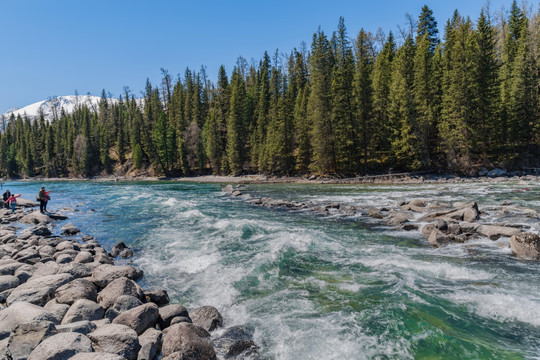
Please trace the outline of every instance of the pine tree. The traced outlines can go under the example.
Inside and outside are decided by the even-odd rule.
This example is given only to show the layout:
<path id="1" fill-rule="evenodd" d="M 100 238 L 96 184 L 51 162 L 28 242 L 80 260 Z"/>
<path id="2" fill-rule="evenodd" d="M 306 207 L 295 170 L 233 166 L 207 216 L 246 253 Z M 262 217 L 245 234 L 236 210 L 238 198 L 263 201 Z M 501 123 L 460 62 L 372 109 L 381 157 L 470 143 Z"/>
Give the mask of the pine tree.
<path id="1" fill-rule="evenodd" d="M 331 86 L 332 80 L 331 75 L 334 64 L 334 60 L 330 43 L 324 33 L 320 30 L 313 36 L 312 51 L 310 62 L 311 74 L 311 88 L 308 106 L 308 115 L 312 124 L 312 128 L 313 170 L 323 174 L 332 173 L 336 171 L 336 163 L 334 137 L 334 131 L 332 127 L 332 109 Z"/>
<path id="2" fill-rule="evenodd" d="M 348 40 L 343 17 L 341 17 L 338 26 L 338 31 L 335 37 L 335 64 L 333 70 L 331 87 L 332 97 L 332 126 L 334 131 L 335 145 L 336 170 L 341 173 L 352 174 L 356 172 L 358 168 L 356 156 L 359 148 L 358 137 L 358 125 L 354 115 L 354 109 L 353 88 L 355 68 L 354 59 L 352 49 Z"/>
<path id="3" fill-rule="evenodd" d="M 230 108 L 227 120 L 227 141 L 226 145 L 227 161 L 227 166 L 230 174 L 234 175 L 238 175 L 242 172 L 243 166 L 243 150 L 245 143 L 244 144 L 245 102 L 245 86 L 244 81 L 239 72 L 239 68 L 235 68 L 232 75 L 231 82 Z"/>

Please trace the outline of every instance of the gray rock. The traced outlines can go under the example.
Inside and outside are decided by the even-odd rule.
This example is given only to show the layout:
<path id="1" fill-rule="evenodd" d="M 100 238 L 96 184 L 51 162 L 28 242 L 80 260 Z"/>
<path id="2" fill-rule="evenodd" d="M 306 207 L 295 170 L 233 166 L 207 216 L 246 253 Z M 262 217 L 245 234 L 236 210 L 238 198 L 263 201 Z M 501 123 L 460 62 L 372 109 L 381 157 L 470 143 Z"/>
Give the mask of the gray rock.
<path id="1" fill-rule="evenodd" d="M 57 274 L 59 270 L 59 265 L 55 262 L 50 261 L 48 262 L 35 264 L 36 270 L 34 273 L 32 278 L 36 278 L 38 277 Z"/>
<path id="2" fill-rule="evenodd" d="M 15 276 L 11 275 L 2 275 L 4 276 L 0 276 L 0 292 L 16 287 L 20 284 L 19 278 Z"/>
<path id="3" fill-rule="evenodd" d="M 87 251 L 82 251 L 75 257 L 74 262 L 79 263 L 89 263 L 93 262 L 93 257 L 91 253 Z"/>
<path id="4" fill-rule="evenodd" d="M 162 343 L 162 332 L 152 328 L 148 328 L 143 334 L 139 336 L 139 341 L 141 348 L 138 354 L 137 360 L 153 360 L 158 356 L 161 351 Z"/>
<path id="5" fill-rule="evenodd" d="M 228 329 L 220 336 L 212 340 L 212 344 L 216 352 L 223 358 L 227 359 L 231 358 L 235 358 L 242 354 L 246 357 L 257 353 L 258 349 L 253 339 L 253 329 L 239 326 L 235 326 Z"/>
<path id="6" fill-rule="evenodd" d="M 12 330 L 15 327 L 23 323 L 41 320 L 54 322 L 55 320 L 54 316 L 48 311 L 36 305 L 28 303 L 16 303 L 0 311 L 0 324 L 3 324 L 0 328 L 0 340 L 6 338 Z"/>
<path id="7" fill-rule="evenodd" d="M 145 296 L 146 302 L 152 302 L 158 305 L 165 305 L 169 303 L 169 298 L 168 294 L 166 290 L 144 290 L 144 294 Z"/>
<path id="8" fill-rule="evenodd" d="M 63 285 L 56 290 L 55 295 L 56 300 L 58 303 L 72 305 L 77 299 L 87 299 L 92 301 L 96 301 L 97 297 L 97 290 L 95 285 L 91 282 L 85 279 L 76 279 L 71 282 Z"/>
<path id="9" fill-rule="evenodd" d="M 173 325 L 178 323 L 185 322 L 192 323 L 192 322 L 191 318 L 183 316 L 177 316 L 171 319 L 170 325 Z"/>
<path id="10" fill-rule="evenodd" d="M 52 313 L 54 316 L 56 320 L 56 324 L 60 324 L 63 318 L 67 312 L 69 310 L 70 306 L 66 304 L 60 304 L 55 300 L 57 299 L 51 299 L 46 305 L 45 303 L 44 309 Z"/>
<path id="11" fill-rule="evenodd" d="M 175 353 L 180 353 L 178 359 L 188 359 L 211 360 L 217 359 L 214 349 L 208 340 L 210 336 L 205 330 L 192 324 L 183 322 L 169 327 L 164 333 L 163 337 L 162 354 L 164 358 Z"/>
<path id="12" fill-rule="evenodd" d="M 108 309 L 105 314 L 105 317 L 111 320 L 111 321 L 115 318 L 121 313 L 142 305 L 143 305 L 142 301 L 138 298 L 133 296 L 127 295 L 120 295 L 116 300 L 113 306 Z"/>
<path id="13" fill-rule="evenodd" d="M 54 324 L 49 321 L 42 321 L 33 321 L 20 324 L 14 328 L 8 342 L 8 346 L 13 360 L 26 360 L 31 353 L 43 340 L 56 334 L 56 330 Z"/>
<path id="14" fill-rule="evenodd" d="M 68 224 L 62 227 L 62 235 L 71 236 L 76 234 L 80 232 L 80 229 L 77 228 L 71 224 Z"/>
<path id="15" fill-rule="evenodd" d="M 46 225 L 39 225 L 34 227 L 26 229 L 25 232 L 31 235 L 48 236 L 52 234 L 52 233 L 48 226 Z"/>
<path id="16" fill-rule="evenodd" d="M 32 277 L 36 270 L 36 268 L 32 265 L 26 264 L 19 268 L 15 271 L 14 276 L 16 276 L 21 284 L 26 282 L 26 281 Z"/>
<path id="17" fill-rule="evenodd" d="M 527 232 L 522 232 L 511 237 L 510 242 L 511 249 L 513 254 L 518 257 L 523 259 L 534 260 L 540 260 L 540 237 L 536 234 L 531 233 Z"/>
<path id="18" fill-rule="evenodd" d="M 133 250 L 129 249 L 123 249 L 118 256 L 121 258 L 129 258 L 134 256 L 135 254 Z"/>
<path id="19" fill-rule="evenodd" d="M 63 264 L 59 265 L 58 271 L 62 273 L 66 273 L 71 275 L 75 278 L 82 278 L 91 276 L 93 269 L 94 271 L 93 263 L 84 264 L 80 263 L 72 262 L 71 263 Z"/>
<path id="20" fill-rule="evenodd" d="M 129 360 L 136 359 L 138 351 L 140 350 L 140 346 L 136 332 L 127 326 L 118 324 L 110 324 L 99 327 L 88 335 L 92 342 L 96 351 L 111 353 L 122 356 Z"/>
<path id="21" fill-rule="evenodd" d="M 14 273 L 17 269 L 26 264 L 20 262 L 8 259 L 12 261 L 1 264 L 0 265 L 0 275 L 14 275 Z"/>
<path id="22" fill-rule="evenodd" d="M 114 354 L 102 352 L 93 352 L 91 353 L 79 353 L 72 357 L 70 360 L 124 360 L 126 359 L 122 356 Z"/>
<path id="23" fill-rule="evenodd" d="M 99 292 L 97 299 L 98 303 L 106 309 L 112 306 L 116 301 L 117 297 L 124 295 L 128 295 L 143 299 L 144 295 L 143 291 L 136 283 L 129 279 L 125 277 L 121 277 L 114 280 L 107 285 L 104 289 Z"/>
<path id="24" fill-rule="evenodd" d="M 203 306 L 190 311 L 190 317 L 193 322 L 193 324 L 201 327 L 208 331 L 211 331 L 217 328 L 222 326 L 222 317 L 218 310 L 214 307 L 210 306 Z"/>
<path id="25" fill-rule="evenodd" d="M 93 271 L 92 276 L 92 281 L 97 285 L 102 288 L 106 287 L 110 282 L 121 277 L 125 277 L 134 280 L 141 278 L 143 274 L 142 270 L 136 269 L 135 267 L 127 265 L 119 266 L 105 264 L 98 267 Z"/>
<path id="26" fill-rule="evenodd" d="M 86 336 L 78 333 L 61 333 L 46 339 L 34 349 L 28 358 L 28 360 L 67 360 L 71 358 L 76 354 L 80 352 L 93 352 L 92 343 Z"/>
<path id="27" fill-rule="evenodd" d="M 521 232 L 521 230 L 516 228 L 494 225 L 481 225 L 475 230 L 481 235 L 487 237 L 493 240 L 495 240 L 501 237 L 510 237 L 517 234 Z"/>
<path id="28" fill-rule="evenodd" d="M 74 260 L 74 256 L 70 254 L 61 254 L 56 257 L 56 262 L 59 264 L 64 264 L 72 262 Z"/>
<path id="29" fill-rule="evenodd" d="M 67 324 L 80 321 L 86 320 L 90 321 L 102 319 L 104 316 L 104 310 L 101 306 L 94 302 L 90 300 L 83 299 L 79 299 L 73 303 L 65 315 L 61 323 L 62 324 Z"/>
<path id="30" fill-rule="evenodd" d="M 47 215 L 34 211 L 22 217 L 19 221 L 20 222 L 26 224 L 36 225 L 41 224 L 46 224 L 50 223 L 50 219 Z"/>
<path id="31" fill-rule="evenodd" d="M 43 306 L 50 300 L 54 297 L 55 290 L 53 287 L 44 285 L 39 283 L 29 283 L 27 282 L 14 289 L 7 298 L 6 301 L 7 305 L 10 306 L 18 302 L 25 302 L 34 304 L 39 306 Z"/>
<path id="32" fill-rule="evenodd" d="M 147 329 L 155 325 L 159 316 L 158 306 L 153 303 L 148 303 L 143 305 L 142 305 L 126 311 L 122 313 L 118 316 L 111 322 L 114 324 L 120 324 L 128 326 L 137 332 L 137 334 L 141 334 Z"/>
<path id="33" fill-rule="evenodd" d="M 431 246 L 436 247 L 450 243 L 452 240 L 451 238 L 439 230 L 438 229 L 434 229 L 429 236 L 427 240 Z"/>
<path id="34" fill-rule="evenodd" d="M 368 216 L 377 219 L 383 219 L 384 216 L 383 215 L 379 209 L 375 208 L 370 208 L 368 211 Z"/>
<path id="35" fill-rule="evenodd" d="M 58 252 L 66 250 L 75 250 L 75 245 L 70 241 L 66 240 L 57 244 L 55 249 Z"/>
<path id="36" fill-rule="evenodd" d="M 170 326 L 171 320 L 176 317 L 189 317 L 188 312 L 184 306 L 177 304 L 172 304 L 159 308 L 159 317 L 158 322 L 161 329 L 164 329 Z"/>
<path id="37" fill-rule="evenodd" d="M 91 332 L 96 329 L 97 325 L 92 322 L 88 321 L 80 321 L 76 322 L 62 325 L 57 325 L 56 328 L 58 332 L 58 333 L 69 332 L 73 332 L 80 333 L 85 335 Z"/>
<path id="38" fill-rule="evenodd" d="M 55 252 L 55 248 L 49 245 L 45 245 L 41 247 L 40 247 L 38 251 L 41 257 L 51 257 L 53 256 Z"/>

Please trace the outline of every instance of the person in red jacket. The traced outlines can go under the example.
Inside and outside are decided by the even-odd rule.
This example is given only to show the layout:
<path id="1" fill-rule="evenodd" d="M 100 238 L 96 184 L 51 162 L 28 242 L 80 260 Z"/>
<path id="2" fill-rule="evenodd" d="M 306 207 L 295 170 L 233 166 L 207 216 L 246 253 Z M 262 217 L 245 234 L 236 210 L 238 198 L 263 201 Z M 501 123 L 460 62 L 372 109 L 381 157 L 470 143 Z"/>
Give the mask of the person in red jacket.
<path id="1" fill-rule="evenodd" d="M 12 212 L 13 213 L 15 213 L 16 198 L 20 197 L 22 195 L 20 194 L 16 195 L 12 194 L 8 199 L 7 202 L 11 204 Z"/>

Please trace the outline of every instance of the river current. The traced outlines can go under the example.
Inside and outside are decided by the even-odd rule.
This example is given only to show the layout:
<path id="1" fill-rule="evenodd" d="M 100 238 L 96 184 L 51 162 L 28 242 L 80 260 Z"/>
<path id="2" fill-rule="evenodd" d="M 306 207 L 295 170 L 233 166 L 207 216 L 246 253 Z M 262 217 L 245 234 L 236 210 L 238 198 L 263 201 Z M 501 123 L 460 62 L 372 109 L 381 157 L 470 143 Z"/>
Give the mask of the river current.
<path id="1" fill-rule="evenodd" d="M 212 304 L 223 314 L 225 326 L 242 325 L 251 327 L 263 359 L 540 359 L 540 262 L 519 261 L 512 256 L 506 238 L 495 241 L 480 239 L 436 249 L 429 247 L 418 232 L 397 231 L 363 216 L 345 217 L 320 216 L 310 212 L 280 210 L 252 205 L 222 193 L 220 184 L 164 182 L 46 182 L 46 188 L 51 191 L 50 211 L 65 210 L 70 222 L 98 240 L 108 251 L 115 242 L 122 241 L 137 251 L 132 261 L 145 271 L 142 286 L 167 289 L 172 302 L 178 302 L 189 308 Z M 246 191 L 254 195 L 280 199 L 381 207 L 416 198 L 432 198 L 442 201 L 477 201 L 480 207 L 497 207 L 505 200 L 540 211 L 540 184 L 502 183 L 409 185 L 248 185 Z M 36 198 L 41 182 L 9 182 L 2 186 L 31 199 Z M 537 217 L 531 224 L 535 232 L 540 231 L 540 221 Z M 54 231 L 60 232 L 61 222 Z"/>

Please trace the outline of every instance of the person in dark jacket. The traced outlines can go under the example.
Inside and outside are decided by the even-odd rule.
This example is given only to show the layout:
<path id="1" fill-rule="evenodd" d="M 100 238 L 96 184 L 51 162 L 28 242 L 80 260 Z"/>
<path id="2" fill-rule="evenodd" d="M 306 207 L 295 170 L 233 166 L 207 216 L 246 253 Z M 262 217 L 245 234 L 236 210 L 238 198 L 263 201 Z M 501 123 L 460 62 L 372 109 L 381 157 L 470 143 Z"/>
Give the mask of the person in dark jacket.
<path id="1" fill-rule="evenodd" d="M 9 204 L 7 200 L 10 198 L 11 194 L 8 188 L 4 193 L 3 196 L 4 203 L 4 207 L 9 208 Z"/>
<path id="2" fill-rule="evenodd" d="M 38 193 L 38 195 L 37 199 L 40 203 L 40 212 L 43 213 L 46 208 L 46 193 L 44 185 Z"/>

